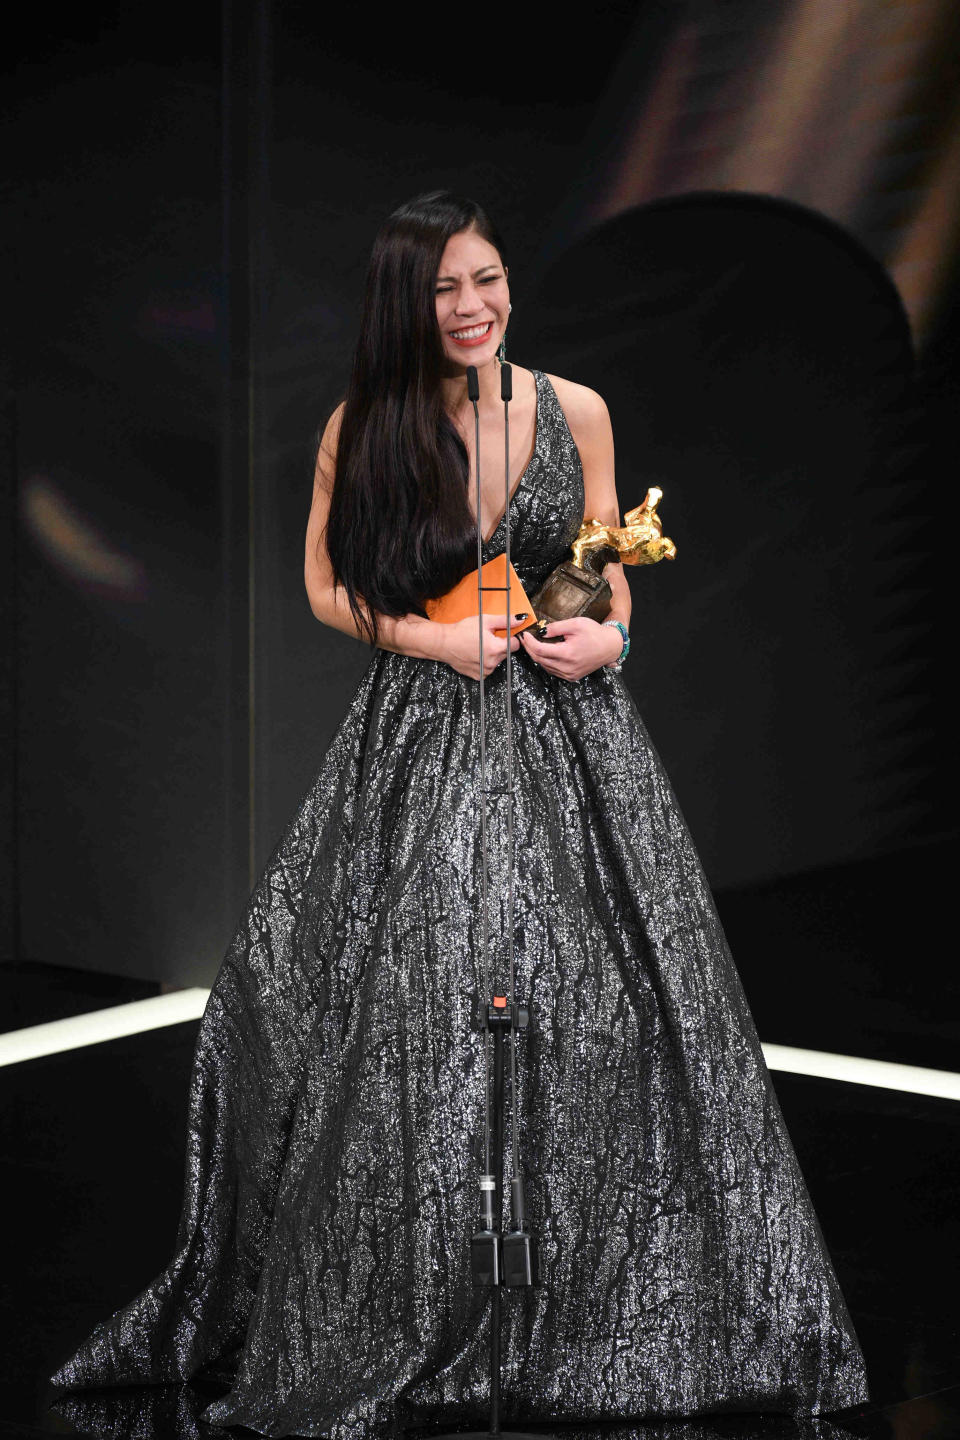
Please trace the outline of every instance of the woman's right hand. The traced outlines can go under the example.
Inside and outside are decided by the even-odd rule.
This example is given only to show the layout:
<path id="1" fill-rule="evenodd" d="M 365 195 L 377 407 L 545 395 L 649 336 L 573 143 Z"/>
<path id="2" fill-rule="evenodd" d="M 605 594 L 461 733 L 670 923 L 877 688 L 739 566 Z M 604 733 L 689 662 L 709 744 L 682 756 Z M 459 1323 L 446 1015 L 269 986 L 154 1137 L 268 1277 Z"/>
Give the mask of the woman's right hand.
<path id="1" fill-rule="evenodd" d="M 478 617 L 474 614 L 454 623 L 440 625 L 443 636 L 442 652 L 438 657 L 461 673 L 475 680 L 480 680 Z M 506 633 L 501 636 L 494 635 L 495 630 L 507 631 L 508 618 L 506 614 L 492 615 L 484 614 L 482 618 L 483 632 L 483 673 L 485 678 L 503 661 L 507 653 L 508 641 L 511 652 L 516 652 L 520 647 L 519 639 Z"/>

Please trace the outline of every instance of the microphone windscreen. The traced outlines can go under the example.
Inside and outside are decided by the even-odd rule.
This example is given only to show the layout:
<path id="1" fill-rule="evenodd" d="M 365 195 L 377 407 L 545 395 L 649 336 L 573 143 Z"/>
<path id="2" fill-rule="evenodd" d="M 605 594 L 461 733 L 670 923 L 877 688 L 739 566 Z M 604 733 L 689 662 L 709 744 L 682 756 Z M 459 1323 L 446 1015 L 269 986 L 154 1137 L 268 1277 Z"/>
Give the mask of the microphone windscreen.
<path id="1" fill-rule="evenodd" d="M 466 368 L 467 387 L 468 399 L 471 401 L 478 401 L 480 396 L 478 375 L 476 367 L 472 366 Z"/>
<path id="2" fill-rule="evenodd" d="M 507 402 L 512 400 L 512 368 L 509 364 L 505 363 L 500 366 L 501 384 L 501 397 L 502 401 Z"/>

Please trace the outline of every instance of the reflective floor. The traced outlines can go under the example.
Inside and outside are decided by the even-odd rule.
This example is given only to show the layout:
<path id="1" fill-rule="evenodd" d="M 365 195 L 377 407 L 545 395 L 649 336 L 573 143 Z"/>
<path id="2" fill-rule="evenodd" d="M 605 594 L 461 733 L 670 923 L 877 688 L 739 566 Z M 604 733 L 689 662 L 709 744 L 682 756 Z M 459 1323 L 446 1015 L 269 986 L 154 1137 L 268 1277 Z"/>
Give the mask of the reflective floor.
<path id="1" fill-rule="evenodd" d="M 193 1021 L 0 1068 L 0 1112 L 3 1128 L 3 1188 L 8 1200 L 9 1221 L 0 1373 L 4 1385 L 1 1435 L 195 1436 L 253 1433 L 201 1425 L 196 1418 L 218 1391 L 189 1387 L 62 1397 L 53 1410 L 46 1378 L 94 1326 L 156 1276 L 170 1258 L 180 1208 L 188 1081 L 197 1022 Z M 706 1440 L 710 1437 L 840 1440 L 845 1436 L 893 1437 L 897 1440 L 946 1440 L 960 1437 L 960 1332 L 956 1300 L 960 1230 L 960 1103 L 774 1072 L 776 1087 L 868 1364 L 874 1404 L 799 1427 L 784 1417 L 742 1415 L 585 1432 L 565 1425 L 554 1429 L 567 1437 L 603 1433 L 646 1440 Z"/>

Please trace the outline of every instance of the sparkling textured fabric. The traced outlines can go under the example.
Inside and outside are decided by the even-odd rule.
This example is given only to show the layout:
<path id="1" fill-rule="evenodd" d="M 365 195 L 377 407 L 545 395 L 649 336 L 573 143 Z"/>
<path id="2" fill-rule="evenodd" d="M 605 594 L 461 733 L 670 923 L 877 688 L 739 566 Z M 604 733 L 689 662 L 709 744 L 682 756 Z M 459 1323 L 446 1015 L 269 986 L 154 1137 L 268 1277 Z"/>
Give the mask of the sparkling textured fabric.
<path id="1" fill-rule="evenodd" d="M 264 870 L 215 980 L 198 1032 L 191 1086 L 184 1206 L 173 1260 L 143 1293 L 99 1327 L 51 1379 L 69 1390 L 221 1377 L 233 1387 L 199 1418 L 275 1436 L 388 1436 L 402 1419 L 486 1422 L 490 1297 L 471 1285 L 469 1238 L 477 1226 L 486 1040 L 473 1023 L 473 999 L 485 992 L 480 921 L 478 685 L 442 663 L 376 651 L 301 807 Z M 756 1033 L 698 858 L 660 762 L 622 677 L 602 668 L 576 683 L 553 677 L 520 651 L 513 660 L 516 997 L 531 1004 L 532 1026 L 518 1041 L 518 1118 L 529 1215 L 539 1240 L 544 1287 L 504 1291 L 503 1421 L 660 1417 L 739 1409 L 811 1416 L 867 1399 L 862 1357 L 774 1094 Z M 536 451 L 511 501 L 511 556 L 528 593 L 567 555 L 585 505 L 580 460 L 550 382 L 538 371 Z M 506 981 L 505 802 L 490 805 L 490 956 L 499 980 Z M 504 664 L 487 682 L 489 786 L 505 785 Z M 504 549 L 502 518 L 484 558 Z"/>

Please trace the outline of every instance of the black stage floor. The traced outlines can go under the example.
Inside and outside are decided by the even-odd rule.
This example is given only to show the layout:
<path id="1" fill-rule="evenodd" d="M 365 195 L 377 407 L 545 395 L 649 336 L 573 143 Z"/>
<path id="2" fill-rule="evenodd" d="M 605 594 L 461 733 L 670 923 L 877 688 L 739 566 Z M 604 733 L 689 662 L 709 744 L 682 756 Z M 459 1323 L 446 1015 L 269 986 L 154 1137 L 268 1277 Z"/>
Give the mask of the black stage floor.
<path id="1" fill-rule="evenodd" d="M 166 1437 L 253 1433 L 193 1426 L 190 1417 L 218 1391 L 202 1393 L 192 1411 L 175 1388 L 157 1404 L 154 1426 L 95 1428 L 52 1410 L 46 1378 L 94 1327 L 151 1281 L 171 1258 L 182 1195 L 188 1084 L 197 1020 L 0 1068 L 4 1192 L 8 1198 L 6 1284 L 3 1288 L 0 1435 L 106 1434 Z M 960 1328 L 956 1300 L 960 1243 L 960 1103 L 867 1086 L 773 1072 L 773 1079 L 868 1365 L 874 1404 L 801 1430 L 781 1417 L 731 1416 L 635 1428 L 636 1440 L 675 1440 L 887 1437 L 891 1440 L 960 1440 Z M 943 851 L 933 868 L 929 851 L 719 898 L 721 914 L 764 1041 L 958 1070 L 956 967 L 944 972 L 935 934 L 918 927 L 918 915 L 930 922 L 934 889 L 945 898 Z M 16 984 L 18 1007 L 5 1006 L 6 1030 L 159 993 L 159 985 L 38 965 L 0 966 L 0 999 Z"/>
<path id="2" fill-rule="evenodd" d="M 190 1022 L 7 1067 L 1 1071 L 4 1191 L 11 1200 L 1 1370 L 5 1395 L 0 1433 L 14 1435 L 80 1434 L 67 1419 L 48 1411 L 47 1374 L 104 1318 L 155 1277 L 171 1257 L 181 1198 L 188 1078 L 197 1022 Z M 776 1088 L 866 1355 L 876 1406 L 843 1422 L 838 1434 L 932 1440 L 960 1436 L 960 1347 L 956 1300 L 957 1258 L 960 1251 L 960 1105 L 950 1101 L 777 1073 Z M 774 1419 L 728 1417 L 691 1427 L 670 1426 L 670 1435 L 787 1436 L 800 1432 Z"/>

